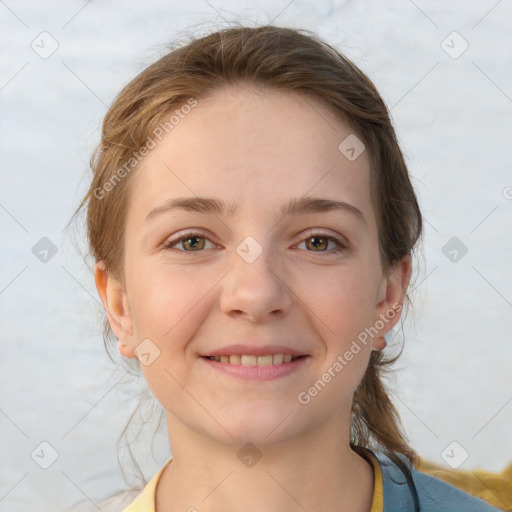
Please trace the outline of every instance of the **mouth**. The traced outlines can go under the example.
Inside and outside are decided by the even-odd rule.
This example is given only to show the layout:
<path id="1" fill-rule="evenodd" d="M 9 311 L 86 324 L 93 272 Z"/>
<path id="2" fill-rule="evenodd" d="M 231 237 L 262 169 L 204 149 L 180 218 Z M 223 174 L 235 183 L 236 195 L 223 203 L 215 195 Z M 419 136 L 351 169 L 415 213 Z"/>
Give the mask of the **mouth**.
<path id="1" fill-rule="evenodd" d="M 298 355 L 287 353 L 262 354 L 261 355 L 247 354 L 215 355 L 210 355 L 200 356 L 200 360 L 202 360 L 209 366 L 211 370 L 220 374 L 226 375 L 230 378 L 235 378 L 240 380 L 258 382 L 271 381 L 282 378 L 291 376 L 307 368 L 308 364 L 311 359 L 311 355 Z"/>
<path id="2" fill-rule="evenodd" d="M 232 365 L 251 366 L 266 366 L 279 365 L 293 362 L 299 359 L 307 357 L 306 355 L 302 355 L 298 356 L 290 354 L 279 353 L 277 354 L 270 354 L 257 356 L 248 354 L 237 355 L 201 356 L 204 358 L 209 360 Z"/>

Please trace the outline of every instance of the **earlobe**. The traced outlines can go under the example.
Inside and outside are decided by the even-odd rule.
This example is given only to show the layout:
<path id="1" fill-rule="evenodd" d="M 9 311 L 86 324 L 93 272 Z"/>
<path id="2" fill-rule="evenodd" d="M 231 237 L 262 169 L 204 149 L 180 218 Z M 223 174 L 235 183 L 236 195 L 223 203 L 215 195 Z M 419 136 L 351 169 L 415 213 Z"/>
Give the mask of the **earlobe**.
<path id="1" fill-rule="evenodd" d="M 386 340 L 384 336 L 377 336 L 373 339 L 372 346 L 372 350 L 378 351 L 382 351 L 386 348 L 387 344 Z"/>
<path id="2" fill-rule="evenodd" d="M 379 331 L 373 340 L 373 350 L 383 350 L 387 345 L 384 335 L 392 330 L 399 320 L 405 299 L 411 275 L 411 259 L 409 255 L 405 255 L 402 260 L 393 266 L 384 280 L 380 289 L 376 311 L 375 326 Z"/>
<path id="3" fill-rule="evenodd" d="M 120 283 L 112 276 L 108 272 L 103 261 L 99 261 L 95 264 L 94 273 L 96 287 L 106 312 L 110 326 L 119 341 L 119 350 L 122 355 L 126 357 L 135 357 L 133 352 L 134 348 L 132 343 L 133 327 L 130 311 L 126 295 Z"/>

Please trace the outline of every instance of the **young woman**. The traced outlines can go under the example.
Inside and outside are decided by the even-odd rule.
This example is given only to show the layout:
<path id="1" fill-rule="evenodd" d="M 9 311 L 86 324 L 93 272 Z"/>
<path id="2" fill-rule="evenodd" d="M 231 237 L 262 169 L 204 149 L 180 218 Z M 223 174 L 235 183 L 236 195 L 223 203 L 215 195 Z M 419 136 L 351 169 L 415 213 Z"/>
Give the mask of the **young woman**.
<path id="1" fill-rule="evenodd" d="M 86 198 L 88 235 L 95 262 L 95 281 L 122 356 L 136 359 L 151 391 L 165 411 L 172 457 L 126 511 L 384 511 L 489 511 L 498 509 L 416 469 L 418 458 L 401 431 L 398 417 L 379 375 L 390 359 L 386 352 L 386 336 L 398 322 L 407 297 L 413 251 L 422 233 L 422 217 L 387 110 L 371 81 L 339 52 L 305 31 L 266 26 L 256 28 L 233 27 L 193 41 L 159 59 L 124 88 L 105 117 L 101 143 L 92 160 L 94 176 Z"/>

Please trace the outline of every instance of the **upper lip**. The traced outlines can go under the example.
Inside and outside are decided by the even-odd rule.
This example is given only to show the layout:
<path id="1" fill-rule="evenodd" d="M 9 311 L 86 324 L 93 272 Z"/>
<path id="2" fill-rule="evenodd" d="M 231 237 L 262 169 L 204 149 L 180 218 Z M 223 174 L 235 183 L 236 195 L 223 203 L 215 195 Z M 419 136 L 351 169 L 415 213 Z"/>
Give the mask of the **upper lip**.
<path id="1" fill-rule="evenodd" d="M 210 356 L 219 357 L 223 355 L 227 356 L 236 355 L 252 355 L 259 356 L 281 354 L 290 354 L 293 356 L 298 356 L 309 355 L 296 349 L 282 345 L 267 345 L 263 346 L 245 345 L 238 344 L 236 345 L 231 345 L 219 348 L 203 354 L 199 354 L 203 357 Z"/>

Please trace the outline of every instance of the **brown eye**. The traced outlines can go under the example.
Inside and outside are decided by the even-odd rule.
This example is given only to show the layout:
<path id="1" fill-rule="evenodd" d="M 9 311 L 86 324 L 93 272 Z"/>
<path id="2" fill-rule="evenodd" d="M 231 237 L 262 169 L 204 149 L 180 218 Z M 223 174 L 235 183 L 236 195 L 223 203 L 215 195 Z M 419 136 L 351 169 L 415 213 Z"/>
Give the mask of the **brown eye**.
<path id="1" fill-rule="evenodd" d="M 327 237 L 321 237 L 313 236 L 315 237 L 311 237 L 306 240 L 306 245 L 309 249 L 321 251 L 325 251 L 327 248 L 329 240 Z"/>
<path id="2" fill-rule="evenodd" d="M 206 238 L 203 234 L 199 233 L 195 233 L 191 232 L 170 240 L 164 244 L 164 248 L 170 250 L 174 250 L 179 251 L 183 253 L 199 252 L 205 249 L 209 249 L 206 245 L 208 241 L 213 247 L 214 244 Z"/>
<path id="3" fill-rule="evenodd" d="M 348 245 L 340 238 L 320 232 L 317 233 L 313 232 L 300 244 L 298 245 L 298 249 L 303 244 L 308 252 L 315 252 L 331 254 L 339 253 L 347 249 Z"/>
<path id="4" fill-rule="evenodd" d="M 190 247 L 190 250 L 194 251 L 203 249 L 205 245 L 205 241 L 204 237 L 194 236 L 186 238 L 185 238 L 181 240 L 182 246 L 187 251 Z"/>

